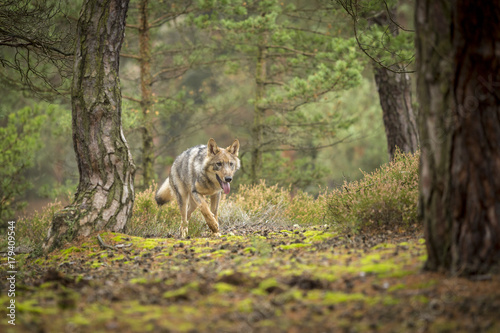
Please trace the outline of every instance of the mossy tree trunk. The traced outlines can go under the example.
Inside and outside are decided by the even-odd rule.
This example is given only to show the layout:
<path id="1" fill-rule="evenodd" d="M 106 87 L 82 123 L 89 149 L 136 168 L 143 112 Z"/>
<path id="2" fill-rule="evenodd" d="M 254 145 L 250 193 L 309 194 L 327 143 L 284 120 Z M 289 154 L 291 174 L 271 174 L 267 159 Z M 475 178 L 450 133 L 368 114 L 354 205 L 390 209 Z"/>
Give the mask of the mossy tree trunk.
<path id="1" fill-rule="evenodd" d="M 421 171 L 420 208 L 425 230 L 428 255 L 426 269 L 448 272 L 452 274 L 467 275 L 487 273 L 500 262 L 500 162 L 500 49 L 499 45 L 500 35 L 500 6 L 499 2 L 465 0 L 452 2 L 445 1 L 418 0 L 416 7 L 418 96 L 420 107 L 419 119 L 421 146 Z"/>
<path id="2" fill-rule="evenodd" d="M 86 236 L 95 231 L 103 230 L 122 231 L 132 211 L 134 196 L 133 178 L 135 169 L 128 145 L 122 132 L 121 117 L 121 94 L 119 78 L 119 56 L 124 34 L 126 14 L 128 7 L 128 0 L 85 0 L 78 23 L 78 31 L 72 87 L 72 118 L 73 140 L 80 176 L 79 184 L 73 203 L 56 214 L 52 222 L 48 237 L 44 245 L 44 250 L 49 251 L 79 236 Z"/>

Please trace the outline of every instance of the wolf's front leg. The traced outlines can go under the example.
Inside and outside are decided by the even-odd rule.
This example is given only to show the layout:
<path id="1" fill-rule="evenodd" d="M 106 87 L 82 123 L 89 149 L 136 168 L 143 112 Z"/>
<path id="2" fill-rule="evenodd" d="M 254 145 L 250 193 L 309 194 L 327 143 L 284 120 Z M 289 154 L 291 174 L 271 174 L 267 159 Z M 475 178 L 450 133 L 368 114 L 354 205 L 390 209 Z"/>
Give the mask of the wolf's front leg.
<path id="1" fill-rule="evenodd" d="M 206 222 L 208 226 L 214 234 L 215 236 L 220 237 L 219 229 L 219 225 L 216 219 L 216 217 L 212 212 L 209 207 L 208 204 L 204 198 L 201 198 L 201 202 L 200 207 L 201 212 L 204 217 Z"/>
<path id="2" fill-rule="evenodd" d="M 218 222 L 218 209 L 221 196 L 221 192 L 217 192 L 217 193 L 211 196 L 210 198 L 210 202 L 211 210 L 214 215 L 214 217 Z"/>

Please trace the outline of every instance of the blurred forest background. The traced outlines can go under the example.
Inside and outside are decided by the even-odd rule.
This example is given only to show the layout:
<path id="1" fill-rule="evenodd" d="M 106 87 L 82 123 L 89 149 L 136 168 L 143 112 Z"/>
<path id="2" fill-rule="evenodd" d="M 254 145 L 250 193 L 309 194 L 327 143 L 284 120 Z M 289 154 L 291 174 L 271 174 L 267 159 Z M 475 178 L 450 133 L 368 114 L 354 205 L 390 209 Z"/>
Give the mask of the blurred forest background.
<path id="1" fill-rule="evenodd" d="M 342 1 L 301 0 L 293 1 L 194 1 L 130 0 L 126 33 L 121 55 L 120 74 L 123 99 L 123 129 L 137 167 L 135 186 L 139 191 L 164 180 L 175 157 L 186 148 L 203 143 L 212 137 L 223 147 L 236 138 L 240 139 L 242 166 L 236 180 L 237 184 L 255 183 L 264 178 L 268 185 L 276 184 L 317 194 L 321 187 L 335 188 L 347 180 L 355 180 L 389 160 L 386 136 L 374 72 L 381 66 L 411 69 L 414 52 L 413 32 L 404 30 L 397 34 L 380 24 L 373 24 L 377 15 L 390 7 L 399 26 L 412 29 L 413 5 L 410 1 L 366 1 L 356 17 Z M 75 30 L 82 1 L 16 1 L 0 3 L 0 83 L 2 90 L 0 101 L 0 220 L 5 221 L 37 210 L 55 199 L 69 202 L 76 189 L 79 177 L 72 143 L 70 91 Z M 20 35 L 28 37 L 21 39 L 12 38 Z"/>

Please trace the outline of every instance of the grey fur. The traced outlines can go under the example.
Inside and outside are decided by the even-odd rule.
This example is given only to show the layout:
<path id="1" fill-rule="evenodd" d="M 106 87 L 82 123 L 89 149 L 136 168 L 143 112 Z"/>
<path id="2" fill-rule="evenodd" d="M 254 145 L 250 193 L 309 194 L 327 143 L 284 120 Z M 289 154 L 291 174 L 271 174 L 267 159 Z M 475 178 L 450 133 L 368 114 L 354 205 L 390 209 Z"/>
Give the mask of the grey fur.
<path id="1" fill-rule="evenodd" d="M 176 158 L 172 166 L 169 176 L 161 186 L 155 196 L 157 202 L 160 206 L 170 201 L 175 197 L 178 203 L 181 214 L 181 236 L 186 237 L 188 230 L 188 221 L 192 213 L 196 208 L 201 206 L 202 213 L 209 227 L 215 235 L 220 235 L 217 219 L 217 213 L 222 191 L 229 192 L 230 188 L 229 183 L 240 166 L 240 161 L 238 157 L 239 149 L 239 141 L 235 140 L 227 149 L 217 147 L 215 140 L 210 139 L 207 145 L 200 145 L 187 149 Z M 204 197 L 209 195 L 211 199 L 210 209 Z"/>

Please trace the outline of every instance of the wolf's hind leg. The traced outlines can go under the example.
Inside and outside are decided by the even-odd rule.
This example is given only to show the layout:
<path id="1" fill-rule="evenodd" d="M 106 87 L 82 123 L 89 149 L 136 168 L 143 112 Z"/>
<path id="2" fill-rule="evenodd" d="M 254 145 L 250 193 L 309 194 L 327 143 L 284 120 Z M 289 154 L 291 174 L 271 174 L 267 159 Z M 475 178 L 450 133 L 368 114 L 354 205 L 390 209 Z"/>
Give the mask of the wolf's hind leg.
<path id="1" fill-rule="evenodd" d="M 188 233 L 188 219 L 187 217 L 188 213 L 187 208 L 188 210 L 188 205 L 187 200 L 180 200 L 178 199 L 180 214 L 181 212 L 181 219 L 180 232 L 181 238 L 186 238 L 186 237 Z"/>
<path id="2" fill-rule="evenodd" d="M 195 211 L 198 206 L 198 205 L 195 200 L 191 197 L 190 197 L 188 206 L 187 211 L 187 221 L 189 221 L 193 212 Z"/>

